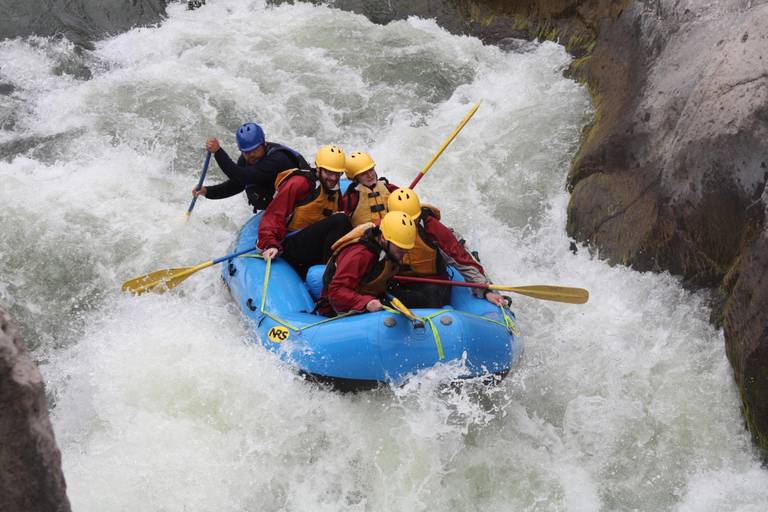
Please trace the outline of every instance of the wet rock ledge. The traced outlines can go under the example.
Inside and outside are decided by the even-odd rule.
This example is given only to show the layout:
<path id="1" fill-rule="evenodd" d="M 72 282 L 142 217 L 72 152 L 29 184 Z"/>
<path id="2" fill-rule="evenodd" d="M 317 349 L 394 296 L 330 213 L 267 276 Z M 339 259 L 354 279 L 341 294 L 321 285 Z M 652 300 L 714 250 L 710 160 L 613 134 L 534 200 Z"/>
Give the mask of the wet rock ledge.
<path id="1" fill-rule="evenodd" d="M 616 20 L 604 22 L 584 76 L 596 95 L 597 115 L 573 164 L 567 183 L 572 192 L 568 215 L 568 234 L 598 251 L 601 257 L 642 270 L 667 270 L 682 277 L 687 285 L 718 289 L 718 300 L 713 306 L 712 322 L 723 327 L 727 352 L 741 396 L 748 427 L 765 451 L 768 447 L 768 238 L 765 185 L 768 177 L 768 30 L 768 2 L 721 0 L 712 3 L 696 0 L 686 4 L 665 0 L 658 2 L 634 0 Z"/>
<path id="2" fill-rule="evenodd" d="M 510 36 L 558 39 L 577 57 L 568 73 L 587 84 L 593 95 L 596 113 L 593 123 L 585 128 L 583 144 L 574 159 L 566 183 L 571 194 L 567 228 L 569 235 L 612 264 L 624 264 L 640 271 L 667 271 L 682 277 L 686 287 L 713 289 L 712 323 L 724 329 L 726 350 L 741 396 L 748 427 L 764 451 L 768 446 L 768 209 L 768 0 L 689 0 L 583 1 L 579 0 L 479 1 L 468 9 L 474 18 L 470 32 L 493 43 Z"/>
<path id="3" fill-rule="evenodd" d="M 50 420 L 42 376 L 27 352 L 5 305 L 0 302 L 0 412 L 0 511 L 68 512 L 71 508 L 66 493 L 66 486 L 61 466 L 61 454 L 56 444 Z"/>

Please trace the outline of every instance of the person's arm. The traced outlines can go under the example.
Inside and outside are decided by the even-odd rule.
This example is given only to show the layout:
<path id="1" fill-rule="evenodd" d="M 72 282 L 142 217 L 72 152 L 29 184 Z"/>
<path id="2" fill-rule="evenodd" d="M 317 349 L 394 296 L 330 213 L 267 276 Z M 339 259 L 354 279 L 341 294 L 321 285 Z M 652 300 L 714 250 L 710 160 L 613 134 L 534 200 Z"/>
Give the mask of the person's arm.
<path id="1" fill-rule="evenodd" d="M 283 183 L 274 199 L 263 213 L 258 232 L 257 248 L 265 250 L 271 247 L 275 247 L 282 252 L 282 243 L 287 233 L 287 226 L 286 219 L 292 215 L 296 203 L 308 197 L 310 192 L 310 184 L 306 179 L 300 176 L 296 176 Z"/>
<path id="2" fill-rule="evenodd" d="M 244 187 L 236 184 L 230 180 L 216 185 L 203 187 L 205 190 L 204 196 L 208 199 L 216 200 L 231 197 L 243 191 Z"/>
<path id="3" fill-rule="evenodd" d="M 351 311 L 366 311 L 367 305 L 372 301 L 377 301 L 376 297 L 368 295 L 362 295 L 356 292 L 363 277 L 373 266 L 377 260 L 376 256 L 361 245 L 355 245 L 342 251 L 337 258 L 336 263 L 337 267 L 333 278 L 328 288 L 328 298 L 333 308 L 339 313 L 345 313 Z"/>
<path id="4" fill-rule="evenodd" d="M 202 186 L 198 191 L 196 185 L 193 189 L 193 196 L 197 197 L 201 195 L 209 199 L 224 199 L 236 195 L 244 190 L 244 186 L 241 186 L 229 180 L 225 181 L 226 182 L 211 186 Z M 207 139 L 205 147 L 209 152 L 214 153 L 220 148 L 218 141 L 212 137 Z"/>
<path id="5" fill-rule="evenodd" d="M 453 266 L 464 278 L 468 282 L 478 284 L 492 284 L 490 280 L 486 277 L 484 270 L 459 243 L 459 242 L 450 230 L 436 219 L 429 217 L 425 220 L 425 228 L 428 238 L 439 246 L 439 249 L 446 265 Z M 471 291 L 473 295 L 483 298 L 488 294 L 486 289 L 473 288 Z"/>
<path id="6" fill-rule="evenodd" d="M 223 148 L 219 148 L 214 154 L 214 158 L 224 174 L 235 183 L 244 187 L 248 185 L 256 185 L 273 184 L 278 174 L 282 171 L 296 167 L 282 151 L 275 151 L 263 157 L 254 165 L 247 164 L 244 158 L 241 156 L 237 164 L 232 160 Z"/>
<path id="7" fill-rule="evenodd" d="M 452 227 L 448 227 L 446 226 L 456 239 L 460 245 L 461 246 L 466 250 L 467 248 L 465 237 L 458 231 Z"/>

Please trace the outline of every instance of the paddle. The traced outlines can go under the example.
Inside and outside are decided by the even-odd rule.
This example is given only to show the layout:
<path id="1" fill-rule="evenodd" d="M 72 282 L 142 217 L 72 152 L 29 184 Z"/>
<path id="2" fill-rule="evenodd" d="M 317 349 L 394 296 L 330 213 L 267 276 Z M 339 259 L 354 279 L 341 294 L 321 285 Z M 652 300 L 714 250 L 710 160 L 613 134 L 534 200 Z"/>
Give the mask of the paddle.
<path id="1" fill-rule="evenodd" d="M 192 267 L 179 268 L 159 270 L 127 281 L 122 285 L 122 292 L 128 291 L 133 294 L 138 295 L 150 290 L 160 294 L 177 285 L 199 270 L 203 269 L 252 251 L 255 249 L 253 248 L 227 255 L 217 259 Z"/>
<path id="2" fill-rule="evenodd" d="M 419 328 L 424 328 L 424 320 L 413 313 L 398 299 L 390 293 L 387 292 L 386 295 L 389 300 L 394 307 L 402 313 L 414 323 L 414 327 Z"/>
<path id="3" fill-rule="evenodd" d="M 209 164 L 211 157 L 211 153 L 212 152 L 208 151 L 201 176 L 196 190 L 199 191 L 202 187 Z M 197 199 L 197 196 L 195 196 L 192 201 L 189 207 L 187 214 L 187 220 L 191 214 L 192 209 L 193 209 Z"/>
<path id="4" fill-rule="evenodd" d="M 408 188 L 413 189 L 427 171 L 464 126 L 473 115 L 483 101 L 482 99 L 469 113 L 460 124 L 453 132 L 421 171 L 417 177 Z"/>
<path id="5" fill-rule="evenodd" d="M 516 287 L 470 283 L 426 278 L 399 276 L 395 276 L 393 279 L 403 282 L 418 282 L 440 284 L 449 284 L 455 286 L 461 286 L 503 291 L 517 293 L 538 299 L 576 304 L 583 304 L 588 301 L 589 295 L 587 290 L 580 288 L 565 287 L 559 286 L 539 285 Z"/>

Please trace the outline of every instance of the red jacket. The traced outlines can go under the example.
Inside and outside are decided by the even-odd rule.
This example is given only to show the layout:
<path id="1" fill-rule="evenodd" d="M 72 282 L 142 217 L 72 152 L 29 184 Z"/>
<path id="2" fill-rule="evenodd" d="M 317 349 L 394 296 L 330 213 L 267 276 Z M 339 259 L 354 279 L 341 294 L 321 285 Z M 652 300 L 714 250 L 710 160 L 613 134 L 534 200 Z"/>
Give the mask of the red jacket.
<path id="1" fill-rule="evenodd" d="M 486 276 L 483 267 L 473 259 L 469 253 L 458 241 L 452 232 L 437 219 L 428 215 L 423 215 L 420 220 L 428 239 L 439 247 L 439 251 L 445 264 L 454 267 L 464 278 L 468 282 L 478 284 L 492 284 Z M 484 289 L 473 288 L 472 293 L 479 297 L 483 296 Z M 436 276 L 429 276 L 447 280 L 447 274 Z"/>
<path id="2" fill-rule="evenodd" d="M 311 189 L 309 181 L 301 176 L 295 176 L 282 183 L 277 194 L 264 212 L 259 226 L 257 245 L 259 249 L 265 250 L 271 246 L 275 246 L 282 252 L 282 242 L 285 238 L 287 233 L 287 220 L 292 214 L 296 204 L 310 196 Z"/>
<path id="3" fill-rule="evenodd" d="M 336 258 L 336 270 L 333 278 L 328 287 L 327 296 L 333 308 L 339 313 L 344 313 L 352 311 L 366 311 L 366 305 L 377 297 L 356 293 L 363 278 L 379 261 L 378 255 L 374 254 L 362 244 L 354 244 L 342 250 Z"/>

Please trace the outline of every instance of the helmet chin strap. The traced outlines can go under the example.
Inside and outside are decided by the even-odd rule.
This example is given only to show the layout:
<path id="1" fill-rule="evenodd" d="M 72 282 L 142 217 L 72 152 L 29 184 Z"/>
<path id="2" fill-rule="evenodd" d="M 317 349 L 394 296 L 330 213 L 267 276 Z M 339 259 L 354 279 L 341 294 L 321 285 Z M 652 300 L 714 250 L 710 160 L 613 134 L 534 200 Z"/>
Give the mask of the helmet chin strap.
<path id="1" fill-rule="evenodd" d="M 388 256 L 394 260 L 397 260 L 396 256 L 392 254 L 391 250 L 392 242 L 388 240 L 386 242 L 386 248 L 385 250 Z"/>

